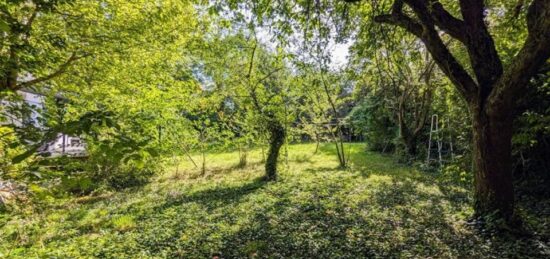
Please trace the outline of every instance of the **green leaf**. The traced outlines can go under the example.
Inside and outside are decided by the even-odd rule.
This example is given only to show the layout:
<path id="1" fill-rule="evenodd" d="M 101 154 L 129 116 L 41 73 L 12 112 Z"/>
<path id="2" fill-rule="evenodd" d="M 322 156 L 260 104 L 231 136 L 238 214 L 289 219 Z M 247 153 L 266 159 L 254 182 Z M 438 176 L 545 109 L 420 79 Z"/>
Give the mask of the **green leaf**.
<path id="1" fill-rule="evenodd" d="M 10 27 L 8 23 L 3 20 L 0 20 L 0 32 L 8 32 L 10 31 Z"/>
<path id="2" fill-rule="evenodd" d="M 16 156 L 12 159 L 12 163 L 16 164 L 19 163 L 28 158 L 34 154 L 38 148 L 32 148 L 21 154 Z"/>

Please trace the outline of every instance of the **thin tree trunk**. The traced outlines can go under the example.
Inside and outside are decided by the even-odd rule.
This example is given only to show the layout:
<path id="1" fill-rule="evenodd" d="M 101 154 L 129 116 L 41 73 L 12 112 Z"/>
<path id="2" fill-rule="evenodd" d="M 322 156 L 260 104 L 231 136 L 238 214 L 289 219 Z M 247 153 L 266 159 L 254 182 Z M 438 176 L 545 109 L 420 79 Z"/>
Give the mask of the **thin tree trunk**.
<path id="1" fill-rule="evenodd" d="M 200 133 L 200 137 L 201 143 L 200 142 L 202 156 L 202 160 L 201 175 L 204 176 L 206 172 L 206 168 L 205 147 L 205 139 L 204 126 L 203 124 L 203 128 Z"/>
<path id="2" fill-rule="evenodd" d="M 330 132 L 334 143 L 336 147 L 337 154 L 339 162 L 339 166 L 344 169 L 347 165 L 343 143 L 343 137 L 342 132 L 340 127 L 338 126 L 336 130 L 338 131 L 338 136 L 335 135 L 332 129 L 329 129 Z"/>
<path id="3" fill-rule="evenodd" d="M 195 168 L 198 168 L 198 166 L 192 157 L 189 153 L 190 152 L 185 151 L 184 152 L 189 159 L 191 161 Z"/>
<path id="4" fill-rule="evenodd" d="M 247 163 L 247 152 L 246 147 L 242 148 L 244 147 L 240 144 L 238 145 L 239 163 L 237 167 L 242 168 L 246 167 Z"/>
<path id="5" fill-rule="evenodd" d="M 205 152 L 203 148 L 202 153 L 202 160 L 201 175 L 205 175 L 206 171 L 206 165 Z"/>
<path id="6" fill-rule="evenodd" d="M 244 149 L 242 153 L 242 155 L 240 159 L 240 162 L 242 167 L 246 167 L 247 166 L 248 158 L 247 160 L 248 154 L 248 153 L 247 149 Z"/>
<path id="7" fill-rule="evenodd" d="M 338 133 L 338 137 L 337 138 L 331 128 L 330 130 L 334 141 L 335 142 L 339 160 L 340 167 L 344 168 L 345 167 L 347 166 L 343 144 L 343 135 L 340 123 L 337 120 L 337 125 L 336 129 Z M 327 83 L 326 83 L 324 78 L 322 74 L 321 79 L 327 98 L 327 100 L 332 108 L 333 116 L 337 117 L 338 115 L 338 111 L 335 103 L 330 94 Z"/>
<path id="8" fill-rule="evenodd" d="M 340 166 L 343 168 L 347 167 L 347 162 L 345 154 L 343 135 L 341 127 L 339 125 L 338 129 L 339 135 L 339 142 L 340 146 L 341 158 Z"/>
<path id="9" fill-rule="evenodd" d="M 318 137 L 316 135 L 316 145 L 314 153 L 313 153 L 314 155 L 317 154 L 317 153 L 319 149 L 320 142 Z"/>

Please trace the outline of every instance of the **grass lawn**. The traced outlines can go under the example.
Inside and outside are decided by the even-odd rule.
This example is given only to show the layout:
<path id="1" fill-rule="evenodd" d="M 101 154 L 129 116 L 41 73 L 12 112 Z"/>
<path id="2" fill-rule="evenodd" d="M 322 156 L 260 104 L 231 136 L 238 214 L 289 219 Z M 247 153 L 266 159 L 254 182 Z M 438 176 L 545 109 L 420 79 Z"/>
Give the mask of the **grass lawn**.
<path id="1" fill-rule="evenodd" d="M 261 180 L 263 169 L 260 152 L 256 150 L 249 155 L 249 166 L 241 169 L 234 167 L 239 162 L 237 153 L 220 153 L 207 155 L 207 174 L 203 176 L 187 160 L 178 166 L 178 174 L 173 167 L 144 187 L 113 193 L 105 193 L 96 198 L 82 197 L 55 201 L 44 209 L 23 215 L 0 215 L 0 258 L 179 258 L 208 258 L 214 253 L 220 253 L 226 258 L 376 258 L 480 258 L 539 257 L 550 256 L 549 239 L 550 216 L 546 214 L 533 214 L 532 204 L 525 208 L 519 205 L 528 227 L 538 228 L 538 232 L 533 237 L 515 240 L 505 236 L 493 236 L 489 233 L 480 233 L 465 224 L 472 212 L 470 187 L 456 178 L 434 173 L 427 173 L 394 163 L 391 157 L 364 151 L 363 144 L 347 144 L 351 160 L 351 168 L 343 170 L 339 168 L 332 144 L 322 145 L 318 153 L 313 156 L 314 144 L 290 145 L 287 165 L 283 151 L 279 181 L 267 183 Z M 538 204 L 543 211 L 550 203 L 546 200 Z"/>

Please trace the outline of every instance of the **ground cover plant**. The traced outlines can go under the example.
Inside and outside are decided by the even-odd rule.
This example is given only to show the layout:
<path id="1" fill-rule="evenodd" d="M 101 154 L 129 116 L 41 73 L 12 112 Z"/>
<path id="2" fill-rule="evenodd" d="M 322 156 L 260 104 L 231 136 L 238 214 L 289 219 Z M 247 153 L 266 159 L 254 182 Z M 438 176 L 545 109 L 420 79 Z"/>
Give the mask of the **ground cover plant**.
<path id="1" fill-rule="evenodd" d="M 2 218 L 0 232 L 3 238 L 0 244 L 0 254 L 5 258 L 30 258 L 34 257 L 81 258 L 167 258 L 204 258 L 220 252 L 225 258 L 257 257 L 262 258 L 315 257 L 345 258 L 368 257 L 500 258 L 511 257 L 543 257 L 548 255 L 548 228 L 544 227 L 550 219 L 543 209 L 550 202 L 547 198 L 538 207 L 520 199 L 520 207 L 528 228 L 535 230 L 533 235 L 516 240 L 511 236 L 479 231 L 467 223 L 472 211 L 471 201 L 472 195 L 467 186 L 470 179 L 459 180 L 441 173 L 426 173 L 409 166 L 396 164 L 390 156 L 365 151 L 364 144 L 347 144 L 351 166 L 347 169 L 340 169 L 333 145 L 323 144 L 314 156 L 315 143 L 289 146 L 289 164 L 282 164 L 280 179 L 276 182 L 261 181 L 263 173 L 260 150 L 251 151 L 249 166 L 236 169 L 239 159 L 237 152 L 208 154 L 208 158 L 215 161 L 203 176 L 187 161 L 182 163 L 178 173 L 172 169 L 154 179 L 151 183 L 142 187 L 95 197 L 89 196 L 58 200 L 48 208 Z"/>
<path id="2" fill-rule="evenodd" d="M 550 137 L 550 1 L 542 0 L 182 0 L 9 0 L 0 3 L 0 257 L 17 258 L 237 258 L 250 257 L 273 258 L 397 258 L 510 258 L 549 257 Z"/>

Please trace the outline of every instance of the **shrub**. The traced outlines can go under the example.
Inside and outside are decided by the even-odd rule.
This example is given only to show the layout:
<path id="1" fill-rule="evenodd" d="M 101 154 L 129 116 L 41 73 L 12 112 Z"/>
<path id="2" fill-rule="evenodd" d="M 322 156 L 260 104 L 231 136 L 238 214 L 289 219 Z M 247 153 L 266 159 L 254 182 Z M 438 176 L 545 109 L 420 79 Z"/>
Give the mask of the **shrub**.
<path id="1" fill-rule="evenodd" d="M 12 181 L 2 181 L 0 178 L 0 212 L 4 211 L 8 211 L 14 209 L 17 205 L 18 202 L 25 200 L 26 192 L 24 189 L 24 186 L 17 184 Z"/>
<path id="2" fill-rule="evenodd" d="M 84 173 L 81 173 L 76 175 L 66 176 L 62 178 L 62 189 L 67 192 L 75 194 L 79 194 L 81 195 L 88 194 L 95 190 L 98 186 L 88 174 Z"/>
<path id="3" fill-rule="evenodd" d="M 159 172 L 161 168 L 158 165 L 157 161 L 151 160 L 144 165 L 133 163 L 125 164 L 113 169 L 106 177 L 106 181 L 109 186 L 116 189 L 123 189 L 132 187 L 141 186 L 149 182 L 150 178 L 158 172 Z"/>
<path id="4" fill-rule="evenodd" d="M 353 109 L 347 119 L 352 126 L 355 132 L 361 132 L 364 136 L 369 149 L 373 151 L 384 152 L 391 152 L 395 149 L 394 140 L 397 135 L 397 128 L 391 117 L 392 117 L 391 112 L 383 105 L 383 101 L 379 98 L 373 96 L 357 106 Z"/>
<path id="5" fill-rule="evenodd" d="M 117 189 L 121 189 L 143 185 L 149 181 L 150 177 L 161 170 L 162 164 L 156 149 L 152 147 L 148 146 L 148 140 L 137 141 L 127 137 L 116 136 L 112 138 L 94 142 L 90 141 L 88 146 L 89 158 L 86 164 L 86 171 L 90 172 L 93 181 L 106 183 L 110 187 Z"/>

